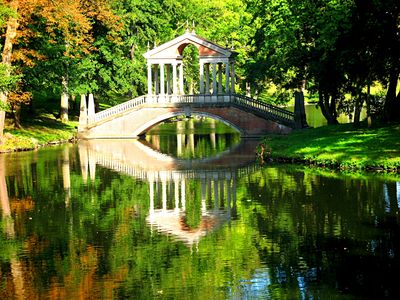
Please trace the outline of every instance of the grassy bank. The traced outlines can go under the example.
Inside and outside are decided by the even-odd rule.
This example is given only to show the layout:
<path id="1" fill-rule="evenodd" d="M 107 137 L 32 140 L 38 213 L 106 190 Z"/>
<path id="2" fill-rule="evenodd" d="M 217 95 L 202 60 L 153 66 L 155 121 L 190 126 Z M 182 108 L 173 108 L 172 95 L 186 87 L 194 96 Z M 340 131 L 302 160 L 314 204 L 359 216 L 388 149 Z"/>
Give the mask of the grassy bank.
<path id="1" fill-rule="evenodd" d="M 77 122 L 74 121 L 64 124 L 57 120 L 48 116 L 49 117 L 43 116 L 31 122 L 24 123 L 22 129 L 14 129 L 7 125 L 4 132 L 4 140 L 2 144 L 0 144 L 0 152 L 21 151 L 34 149 L 46 145 L 67 142 L 75 138 Z"/>
<path id="2" fill-rule="evenodd" d="M 356 129 L 350 124 L 342 124 L 333 126 L 326 126 L 318 128 L 299 130 L 294 131 L 291 135 L 283 136 L 271 135 L 264 137 L 263 142 L 265 148 L 263 156 L 267 159 L 280 160 L 287 161 L 291 160 L 305 163 L 344 169 L 371 169 L 400 170 L 400 125 L 394 125 L 386 127 L 374 128 L 362 128 Z"/>

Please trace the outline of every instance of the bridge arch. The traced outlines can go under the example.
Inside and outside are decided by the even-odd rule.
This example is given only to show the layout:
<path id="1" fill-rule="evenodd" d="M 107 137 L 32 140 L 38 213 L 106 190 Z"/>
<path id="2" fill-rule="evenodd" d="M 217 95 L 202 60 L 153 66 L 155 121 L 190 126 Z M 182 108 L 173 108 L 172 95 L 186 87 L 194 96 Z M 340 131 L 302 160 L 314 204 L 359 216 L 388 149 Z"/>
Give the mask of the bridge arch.
<path id="1" fill-rule="evenodd" d="M 189 115 L 194 115 L 206 117 L 219 121 L 223 123 L 237 131 L 242 135 L 244 135 L 244 130 L 233 123 L 216 114 L 206 112 L 198 111 L 189 112 L 184 110 L 173 112 L 168 112 L 164 114 L 158 116 L 144 123 L 144 124 L 137 128 L 132 132 L 132 136 L 140 136 L 144 134 L 152 128 L 162 122 L 175 117 L 184 115 L 188 116 Z"/>

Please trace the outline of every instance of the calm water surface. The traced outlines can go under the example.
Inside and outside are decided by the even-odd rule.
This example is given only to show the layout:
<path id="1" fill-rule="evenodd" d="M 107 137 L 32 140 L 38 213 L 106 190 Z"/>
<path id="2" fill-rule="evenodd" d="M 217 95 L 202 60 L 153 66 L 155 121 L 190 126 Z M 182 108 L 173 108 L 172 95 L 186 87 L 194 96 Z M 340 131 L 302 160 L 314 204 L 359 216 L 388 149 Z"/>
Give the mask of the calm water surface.
<path id="1" fill-rule="evenodd" d="M 94 141 L 31 152 L 0 155 L 0 299 L 306 299 L 393 299 L 399 297 L 400 243 L 399 218 L 400 192 L 400 178 L 393 176 L 357 174 L 342 174 L 293 166 L 261 165 L 254 162 L 255 140 L 240 141 L 235 133 L 226 130 L 218 123 L 172 122 L 152 131 L 144 141 Z"/>

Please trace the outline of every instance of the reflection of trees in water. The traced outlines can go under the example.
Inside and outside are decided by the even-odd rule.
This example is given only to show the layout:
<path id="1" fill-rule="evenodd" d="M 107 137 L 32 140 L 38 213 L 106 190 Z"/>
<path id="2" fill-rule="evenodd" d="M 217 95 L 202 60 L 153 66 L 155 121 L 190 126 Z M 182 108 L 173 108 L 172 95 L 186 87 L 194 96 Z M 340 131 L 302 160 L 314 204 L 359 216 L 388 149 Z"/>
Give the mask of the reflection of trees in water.
<path id="1" fill-rule="evenodd" d="M 19 249 L 21 245 L 16 239 L 15 224 L 9 199 L 5 173 L 5 159 L 4 155 L 0 155 L 0 197 L 2 216 L 1 221 L 4 233 L 0 233 L 1 253 L 0 259 L 5 259 L 10 263 L 11 274 L 8 275 L 12 277 L 11 281 L 13 284 L 13 293 L 16 299 L 25 299 L 26 296 L 24 290 L 24 276 L 23 267 L 18 257 Z M 22 204 L 26 204 L 28 202 L 21 199 Z M 15 209 L 21 208 L 17 211 L 23 210 L 23 205 Z M 6 294 L 4 298 L 11 296 Z M 0 268 L 0 273 L 3 273 Z M 7 257 L 2 257 L 4 255 Z M 1 290 L 0 295 L 2 295 Z M 27 201 L 31 203 L 31 201 Z"/>
<path id="2" fill-rule="evenodd" d="M 396 197 L 397 182 L 385 182 L 368 178 L 347 178 L 327 172 L 327 176 L 320 176 L 307 171 L 302 172 L 270 167 L 251 175 L 249 190 L 252 196 L 259 204 L 256 212 L 260 233 L 269 238 L 265 250 L 269 252 L 264 259 L 279 267 L 271 270 L 273 284 L 287 283 L 308 297 L 318 295 L 321 285 L 325 285 L 327 296 L 337 289 L 357 295 L 379 295 L 378 290 L 383 287 L 392 293 L 398 289 L 389 276 L 375 275 L 365 279 L 366 274 L 381 274 L 384 269 L 386 274 L 390 274 L 393 267 L 391 253 L 398 253 L 400 249 L 397 236 L 399 231 L 398 218 L 400 196 Z M 391 192 L 387 194 L 386 211 L 384 197 L 385 186 L 390 186 Z M 388 234 L 378 233 L 385 226 Z M 333 278 L 328 274 L 337 274 Z M 364 277 L 363 281 L 355 280 Z"/>
<path id="3" fill-rule="evenodd" d="M 398 267 L 398 205 L 400 188 L 398 183 L 376 179 L 343 177 L 329 173 L 322 175 L 277 167 L 268 167 L 241 173 L 237 182 L 232 180 L 227 189 L 229 179 L 192 177 L 185 179 L 185 214 L 180 210 L 177 219 L 183 231 L 194 232 L 201 227 L 209 233 L 191 248 L 180 242 L 171 242 L 171 236 L 159 233 L 147 223 L 150 185 L 144 178 L 136 179 L 110 169 L 83 162 L 85 154 L 89 158 L 94 152 L 82 152 L 80 157 L 76 147 L 66 152 L 53 149 L 45 154 L 23 154 L 24 160 L 10 160 L 7 176 L 0 174 L 0 183 L 8 188 L 8 210 L 2 195 L 1 273 L 8 274 L 10 291 L 21 286 L 11 278 L 21 279 L 24 293 L 32 298 L 85 298 L 90 296 L 100 298 L 122 298 L 134 295 L 140 298 L 152 298 L 161 295 L 173 298 L 197 297 L 226 298 L 255 297 L 269 293 L 277 297 L 294 296 L 333 296 L 344 290 L 351 296 L 378 295 L 384 289 L 390 297 L 396 289 L 396 276 L 391 276 Z M 154 205 L 154 210 L 162 210 L 164 192 L 166 210 L 174 212 L 176 200 L 174 182 L 165 182 L 165 193 L 159 181 L 157 201 Z M 237 209 L 230 220 L 223 220 L 218 228 L 212 214 L 226 213 L 230 207 Z M 7 238 L 5 219 L 4 211 L 9 211 L 13 219 L 14 239 Z M 182 209 L 182 183 L 179 181 L 178 208 Z M 12 266 L 11 256 L 15 255 L 17 265 Z M 84 183 L 85 173 L 93 178 Z M 62 172 L 58 174 L 51 170 L 59 168 Z M 2 289 L 0 293 L 2 297 L 6 291 Z"/>
<path id="4" fill-rule="evenodd" d="M 171 123 L 167 122 L 151 130 L 146 136 L 146 141 L 150 144 L 152 148 L 166 154 L 172 155 L 179 158 L 202 158 L 212 156 L 227 150 L 240 142 L 240 135 L 224 124 L 208 118 L 204 118 L 196 119 L 192 118 L 186 121 L 178 121 Z M 169 134 L 176 129 L 176 134 Z M 166 131 L 168 134 L 164 134 Z"/>

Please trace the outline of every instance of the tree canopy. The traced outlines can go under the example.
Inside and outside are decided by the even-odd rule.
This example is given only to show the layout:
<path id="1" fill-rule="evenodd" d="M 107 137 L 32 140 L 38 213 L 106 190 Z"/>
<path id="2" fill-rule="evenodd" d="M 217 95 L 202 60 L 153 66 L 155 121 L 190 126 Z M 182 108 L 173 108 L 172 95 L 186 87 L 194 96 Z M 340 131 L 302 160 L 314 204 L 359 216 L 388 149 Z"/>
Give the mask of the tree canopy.
<path id="1" fill-rule="evenodd" d="M 2 56 L 0 70 L 1 110 L 8 108 L 18 117 L 21 106 L 42 101 L 59 105 L 60 95 L 67 114 L 69 102 L 80 94 L 94 93 L 99 102 L 114 104 L 146 92 L 146 65 L 142 55 L 148 48 L 165 42 L 183 33 L 188 22 L 195 25 L 196 33 L 223 45 L 230 45 L 239 53 L 237 60 L 237 79 L 239 91 L 244 92 L 249 83 L 254 97 L 277 103 L 287 102 L 295 88 L 305 91 L 316 99 L 328 123 L 335 124 L 339 112 L 354 113 L 354 121 L 358 123 L 360 108 L 366 104 L 369 116 L 388 121 L 400 120 L 400 95 L 398 86 L 400 70 L 400 6 L 396 0 L 346 0 L 310 1 L 276 0 L 272 1 L 250 0 L 219 0 L 215 1 L 183 0 L 154 1 L 144 0 L 93 0 L 89 1 L 75 0 L 58 1 L 40 0 L 0 0 L 0 21 Z"/>

